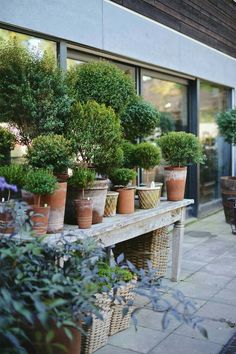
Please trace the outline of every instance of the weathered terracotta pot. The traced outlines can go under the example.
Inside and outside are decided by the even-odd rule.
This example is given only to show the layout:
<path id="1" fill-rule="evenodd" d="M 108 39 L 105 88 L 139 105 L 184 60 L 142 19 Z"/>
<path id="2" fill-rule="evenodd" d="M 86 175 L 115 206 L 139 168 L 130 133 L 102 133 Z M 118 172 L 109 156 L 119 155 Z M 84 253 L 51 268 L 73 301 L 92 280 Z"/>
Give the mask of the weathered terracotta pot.
<path id="1" fill-rule="evenodd" d="M 165 174 L 165 178 L 167 193 L 167 199 L 170 201 L 179 201 L 184 199 L 185 188 L 186 182 L 187 171 L 187 167 L 166 167 L 164 168 Z"/>
<path id="2" fill-rule="evenodd" d="M 92 224 L 101 223 L 103 219 L 105 204 L 108 186 L 108 180 L 102 179 L 95 181 L 93 187 L 84 190 L 84 198 L 88 198 L 92 199 L 93 203 L 93 215 Z M 69 224 L 75 225 L 77 224 L 76 219 L 76 212 L 74 206 L 74 201 L 78 199 L 82 199 L 83 197 L 82 189 L 75 187 L 69 186 L 68 189 L 66 204 L 65 218 L 65 222 Z"/>
<path id="3" fill-rule="evenodd" d="M 236 197 L 236 177 L 230 176 L 224 176 L 220 178 L 221 191 L 222 197 L 222 201 L 224 209 L 225 219 L 227 223 L 232 223 L 232 220 L 234 220 L 234 211 L 233 207 L 234 203 L 233 202 L 228 200 L 228 198 L 231 198 Z"/>
<path id="4" fill-rule="evenodd" d="M 53 194 L 47 195 L 42 196 L 40 205 L 43 206 L 46 204 L 50 206 L 50 210 L 48 226 L 48 233 L 54 233 L 62 230 L 64 225 L 65 205 L 66 202 L 67 184 L 66 182 L 60 182 L 62 183 L 58 183 L 58 188 Z"/>
<path id="5" fill-rule="evenodd" d="M 162 183 L 159 183 L 159 185 L 155 187 L 151 188 L 152 187 L 138 187 L 137 190 L 138 195 L 139 199 L 139 205 L 141 209 L 149 209 L 157 207 L 160 201 Z"/>
<path id="6" fill-rule="evenodd" d="M 82 229 L 86 229 L 91 228 L 92 223 L 93 205 L 93 201 L 90 199 L 79 199 L 74 201 L 76 208 L 76 213 L 77 225 Z"/>
<path id="7" fill-rule="evenodd" d="M 104 215 L 105 217 L 114 216 L 116 215 L 116 210 L 119 193 L 118 192 L 108 191 L 107 193 L 105 207 L 104 211 Z"/>
<path id="8" fill-rule="evenodd" d="M 30 214 L 30 218 L 33 224 L 32 226 L 32 230 L 34 231 L 37 236 L 46 234 L 47 233 L 50 210 L 50 207 L 40 207 L 36 205 L 32 205 L 31 204 L 29 212 L 34 212 Z"/>
<path id="9" fill-rule="evenodd" d="M 15 230 L 15 228 L 13 224 L 13 218 L 11 214 L 12 213 L 5 211 L 7 212 L 0 213 L 0 234 L 12 234 Z"/>
<path id="10" fill-rule="evenodd" d="M 118 194 L 119 192 L 117 207 L 117 213 L 122 214 L 129 214 L 134 212 L 134 204 L 135 192 L 135 188 L 127 188 L 129 187 L 125 188 L 117 189 Z"/>

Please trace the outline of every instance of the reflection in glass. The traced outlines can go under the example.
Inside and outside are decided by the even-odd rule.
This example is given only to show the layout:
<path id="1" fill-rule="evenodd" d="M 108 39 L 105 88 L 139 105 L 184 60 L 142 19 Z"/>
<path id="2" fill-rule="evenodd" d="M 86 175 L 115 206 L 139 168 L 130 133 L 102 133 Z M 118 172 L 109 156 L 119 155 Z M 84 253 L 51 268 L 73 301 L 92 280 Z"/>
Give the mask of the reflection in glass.
<path id="1" fill-rule="evenodd" d="M 77 66 L 78 65 L 85 63 L 85 61 L 79 60 L 68 58 L 67 59 L 67 69 L 70 69 Z"/>
<path id="2" fill-rule="evenodd" d="M 219 136 L 216 120 L 216 115 L 218 112 L 226 110 L 228 106 L 228 98 L 229 90 L 226 88 L 212 84 L 207 82 L 201 81 L 200 86 L 200 113 L 199 136 L 204 147 L 204 152 L 206 156 L 206 160 L 204 165 L 200 165 L 200 203 L 205 203 L 211 201 L 220 197 L 220 177 L 223 175 L 230 175 L 230 145 L 224 142 L 223 138 Z"/>
<path id="3" fill-rule="evenodd" d="M 21 43 L 23 45 L 32 51 L 38 53 L 39 55 L 44 53 L 45 52 L 49 53 L 47 54 L 54 57 L 56 61 L 57 53 L 57 47 L 56 42 L 51 41 L 35 37 L 20 33 L 3 29 L 0 29 L 0 41 L 3 40 L 15 39 Z"/>

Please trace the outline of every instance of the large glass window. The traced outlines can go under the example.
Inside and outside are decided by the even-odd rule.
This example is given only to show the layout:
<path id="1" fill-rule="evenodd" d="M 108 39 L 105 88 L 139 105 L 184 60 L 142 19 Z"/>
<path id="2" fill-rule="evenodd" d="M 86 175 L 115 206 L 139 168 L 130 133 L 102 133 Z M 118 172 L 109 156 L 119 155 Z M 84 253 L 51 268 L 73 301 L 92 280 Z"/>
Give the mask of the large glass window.
<path id="1" fill-rule="evenodd" d="M 188 126 L 188 120 L 187 91 L 188 87 L 187 84 L 187 80 L 176 78 L 162 74 L 159 74 L 146 71 L 142 73 L 142 81 L 141 92 L 144 99 L 154 105 L 162 113 L 163 123 L 170 130 L 187 130 Z M 150 171 L 143 171 L 142 178 L 143 183 L 147 183 L 149 181 L 164 182 L 164 168 L 159 166 Z M 148 140 L 153 140 L 160 135 L 160 131 L 157 131 L 153 137 L 149 137 Z"/>
<path id="2" fill-rule="evenodd" d="M 218 134 L 218 129 L 216 121 L 216 116 L 218 112 L 226 110 L 228 108 L 229 96 L 229 89 L 210 83 L 201 80 L 200 85 L 200 113 L 199 136 L 204 146 L 204 152 L 206 156 L 206 161 L 204 165 L 200 165 L 200 203 L 204 203 L 220 198 L 220 177 L 223 175 L 230 175 L 230 153 L 231 149 L 229 144 L 225 143 L 224 139 Z"/>

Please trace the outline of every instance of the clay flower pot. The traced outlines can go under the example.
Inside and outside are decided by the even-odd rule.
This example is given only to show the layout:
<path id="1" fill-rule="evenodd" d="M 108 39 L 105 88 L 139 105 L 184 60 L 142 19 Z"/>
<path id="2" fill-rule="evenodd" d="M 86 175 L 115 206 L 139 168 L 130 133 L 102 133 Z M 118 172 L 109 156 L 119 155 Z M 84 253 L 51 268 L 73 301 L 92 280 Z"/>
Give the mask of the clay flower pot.
<path id="1" fill-rule="evenodd" d="M 134 212 L 134 204 L 135 192 L 135 188 L 127 188 L 129 187 L 125 188 L 117 189 L 118 194 L 119 192 L 117 208 L 117 213 L 122 214 L 129 214 Z"/>
<path id="2" fill-rule="evenodd" d="M 107 193 L 104 214 L 105 217 L 111 216 L 115 216 L 116 214 L 116 210 L 118 198 L 119 193 L 118 192 L 108 191 Z"/>
<path id="3" fill-rule="evenodd" d="M 31 205 L 30 210 L 30 219 L 32 222 L 32 229 L 35 233 L 38 236 L 43 235 L 47 233 L 49 217 L 50 209 L 50 207 L 42 207 L 35 205 Z"/>
<path id="4" fill-rule="evenodd" d="M 15 228 L 13 224 L 13 218 L 11 214 L 12 213 L 5 211 L 7 212 L 4 212 L 0 213 L 0 234 L 12 234 L 15 230 Z"/>
<path id="5" fill-rule="evenodd" d="M 159 183 L 158 185 L 152 188 L 153 187 L 138 187 L 137 189 L 139 200 L 139 205 L 141 209 L 149 209 L 157 207 L 160 201 L 162 183 Z"/>
<path id="6" fill-rule="evenodd" d="M 91 228 L 92 223 L 93 207 L 93 201 L 90 199 L 78 199 L 74 201 L 76 208 L 76 217 L 78 226 L 82 229 L 86 229 Z"/>
<path id="7" fill-rule="evenodd" d="M 165 172 L 165 178 L 167 193 L 167 199 L 170 201 L 179 201 L 184 199 L 185 188 L 186 182 L 187 171 L 187 167 L 166 167 L 164 168 Z"/>

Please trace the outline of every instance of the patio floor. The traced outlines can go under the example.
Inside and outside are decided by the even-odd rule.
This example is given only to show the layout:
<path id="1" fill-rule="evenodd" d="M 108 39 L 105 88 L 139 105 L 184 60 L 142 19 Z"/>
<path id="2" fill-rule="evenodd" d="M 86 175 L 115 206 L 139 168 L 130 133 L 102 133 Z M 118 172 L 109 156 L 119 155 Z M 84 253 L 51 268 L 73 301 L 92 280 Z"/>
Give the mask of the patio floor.
<path id="1" fill-rule="evenodd" d="M 166 330 L 162 330 L 161 319 L 161 314 L 153 311 L 149 303 L 143 298 L 138 298 L 136 304 L 140 309 L 137 314 L 138 322 L 138 329 L 136 333 L 134 326 L 109 338 L 109 344 L 99 350 L 95 354 L 136 354 L 140 353 L 155 354 L 218 354 L 221 350 L 225 354 L 231 354 L 236 353 L 236 348 L 231 339 L 236 332 L 236 236 L 231 233 L 230 225 L 226 224 L 224 220 L 223 212 L 219 212 L 211 216 L 188 225 L 185 230 L 185 236 L 183 248 L 183 256 L 181 278 L 178 283 L 172 283 L 167 277 L 162 281 L 165 285 L 179 289 L 196 304 L 196 314 L 205 317 L 203 325 L 207 329 L 209 338 L 205 339 L 199 332 L 193 330 L 185 324 L 181 324 L 173 319 Z M 165 297 L 170 301 L 170 295 L 167 291 Z M 229 348 L 224 346 L 229 342 Z"/>

